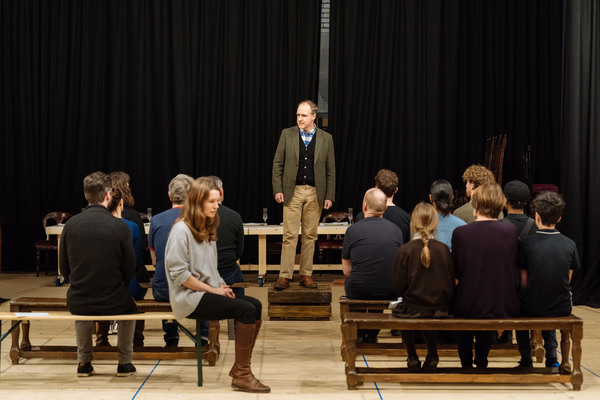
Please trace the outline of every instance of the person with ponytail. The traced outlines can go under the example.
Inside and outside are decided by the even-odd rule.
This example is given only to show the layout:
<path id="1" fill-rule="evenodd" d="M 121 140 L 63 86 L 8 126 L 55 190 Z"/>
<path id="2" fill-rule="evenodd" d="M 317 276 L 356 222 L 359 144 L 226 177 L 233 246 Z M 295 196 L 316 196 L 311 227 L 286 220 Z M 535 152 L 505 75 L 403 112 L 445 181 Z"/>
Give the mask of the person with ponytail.
<path id="1" fill-rule="evenodd" d="M 189 190 L 183 205 L 180 216 L 172 227 L 165 249 L 165 268 L 169 289 L 169 298 L 174 315 L 178 319 L 188 318 L 207 321 L 235 318 L 235 362 L 229 374 L 233 378 L 232 387 L 240 391 L 256 393 L 268 393 L 270 389 L 255 378 L 250 367 L 252 353 L 261 325 L 261 314 L 262 306 L 259 300 L 249 296 L 236 296 L 233 291 L 220 276 L 217 269 L 218 259 L 216 242 L 219 217 L 217 213 L 221 194 L 214 180 L 208 177 L 202 177 L 195 180 Z"/>
<path id="2" fill-rule="evenodd" d="M 412 240 L 401 247 L 398 253 L 395 266 L 393 282 L 396 292 L 402 297 L 402 301 L 392 311 L 395 316 L 401 318 L 442 318 L 449 317 L 449 307 L 453 293 L 455 281 L 455 275 L 452 257 L 447 246 L 434 238 L 434 234 L 438 224 L 438 215 L 433 206 L 422 202 L 416 205 L 412 213 L 410 225 Z M 437 351 L 437 331 L 421 331 L 428 349 L 423 368 L 427 369 L 436 368 L 439 361 Z M 421 369 L 421 363 L 415 349 L 415 337 L 416 331 L 402 331 L 401 336 L 408 355 L 408 360 L 407 364 L 409 369 Z"/>
<path id="3" fill-rule="evenodd" d="M 453 230 L 460 226 L 466 225 L 466 222 L 452 214 L 453 189 L 450 183 L 447 180 L 439 179 L 432 183 L 429 196 L 430 202 L 438 213 L 438 226 L 435 235 L 436 239 L 447 245 L 452 252 L 452 244 L 451 242 Z"/>

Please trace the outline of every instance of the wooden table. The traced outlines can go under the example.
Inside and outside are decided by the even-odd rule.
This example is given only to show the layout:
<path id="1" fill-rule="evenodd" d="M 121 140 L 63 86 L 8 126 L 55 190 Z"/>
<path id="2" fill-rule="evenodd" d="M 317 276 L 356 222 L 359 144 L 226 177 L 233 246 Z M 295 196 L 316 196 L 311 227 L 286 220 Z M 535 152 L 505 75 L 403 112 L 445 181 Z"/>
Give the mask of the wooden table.
<path id="1" fill-rule="evenodd" d="M 272 235 L 283 235 L 283 225 L 266 225 L 244 224 L 244 234 L 248 236 L 254 235 L 258 237 L 258 252 L 259 256 L 258 265 L 249 264 L 241 266 L 242 270 L 251 271 L 258 271 L 258 283 L 262 287 L 267 270 L 279 270 L 279 265 L 267 265 L 267 236 Z M 318 228 L 318 235 L 325 235 L 329 234 L 334 235 L 338 234 L 343 235 L 346 231 L 349 225 L 320 224 Z M 60 251 L 60 239 L 64 225 L 60 224 L 46 227 L 46 235 L 56 235 L 58 243 L 58 254 Z M 318 264 L 314 265 L 314 270 L 324 270 L 337 269 L 341 270 L 341 264 Z M 64 280 L 60 274 L 60 269 L 56 281 L 57 285 L 61 285 Z M 148 235 L 150 225 L 149 223 L 144 223 L 145 231 Z M 294 270 L 298 270 L 298 265 L 296 265 Z"/>
<path id="2" fill-rule="evenodd" d="M 247 270 L 251 271 L 258 270 L 258 282 L 261 287 L 264 282 L 264 277 L 268 270 L 279 270 L 280 265 L 267 265 L 267 236 L 272 235 L 283 235 L 283 225 L 255 225 L 246 224 L 244 227 L 244 233 L 248 236 L 253 235 L 258 236 L 258 251 L 259 257 L 257 266 L 250 264 L 241 266 L 242 270 Z M 340 225 L 320 224 L 318 228 L 318 235 L 337 234 L 343 235 L 346 231 L 349 225 Z M 341 269 L 341 264 L 317 264 L 313 266 L 315 270 L 320 270 Z M 298 270 L 299 266 L 295 265 L 294 269 Z"/>

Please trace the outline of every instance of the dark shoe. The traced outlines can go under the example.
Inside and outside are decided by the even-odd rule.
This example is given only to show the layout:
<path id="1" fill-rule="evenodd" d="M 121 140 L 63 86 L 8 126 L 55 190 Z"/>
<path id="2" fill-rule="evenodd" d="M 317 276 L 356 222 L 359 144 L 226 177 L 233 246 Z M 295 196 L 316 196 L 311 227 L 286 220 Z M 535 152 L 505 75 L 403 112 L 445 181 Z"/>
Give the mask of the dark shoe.
<path id="1" fill-rule="evenodd" d="M 304 275 L 303 277 L 302 275 L 300 282 L 299 281 L 300 286 L 302 286 L 306 288 L 317 288 L 317 284 L 314 281 L 311 276 Z"/>
<path id="2" fill-rule="evenodd" d="M 125 364 L 119 364 L 118 367 L 116 376 L 120 377 L 129 376 L 136 372 L 136 369 L 132 363 L 127 363 Z"/>
<path id="3" fill-rule="evenodd" d="M 532 360 L 531 359 L 527 360 L 522 360 L 524 359 L 520 360 L 518 364 L 515 368 L 516 369 L 528 369 L 533 368 Z"/>
<path id="4" fill-rule="evenodd" d="M 233 377 L 231 386 L 240 391 L 255 393 L 266 393 L 270 392 L 270 388 L 262 384 L 253 374 L 250 367 L 253 347 L 256 339 L 255 332 L 260 327 L 255 324 L 245 324 L 238 321 L 235 326 L 235 363 L 231 371 Z"/>
<path id="5" fill-rule="evenodd" d="M 110 344 L 108 338 L 110 327 L 110 321 L 99 321 L 96 325 L 96 346 L 110 346 Z"/>
<path id="6" fill-rule="evenodd" d="M 367 334 L 364 338 L 364 343 L 376 344 L 378 343 L 378 339 L 377 335 Z"/>
<path id="7" fill-rule="evenodd" d="M 91 364 L 91 362 L 86 362 L 88 363 L 79 363 L 78 365 L 77 372 L 77 376 L 80 377 L 88 377 L 94 374 L 94 370 Z"/>
<path id="8" fill-rule="evenodd" d="M 279 277 L 275 283 L 274 285 L 274 289 L 277 290 L 283 290 L 289 287 L 290 286 L 289 281 L 289 279 L 281 277 Z"/>
<path id="9" fill-rule="evenodd" d="M 547 368 L 556 368 L 560 367 L 560 363 L 558 362 L 557 358 L 548 358 L 545 363 Z"/>
<path id="10" fill-rule="evenodd" d="M 417 370 L 421 368 L 421 363 L 417 355 L 409 355 L 407 361 L 407 366 L 409 370 Z"/>
<path id="11" fill-rule="evenodd" d="M 390 330 L 390 332 L 391 336 L 398 337 L 402 336 L 401 335 L 401 331 L 397 329 L 394 329 Z"/>
<path id="12" fill-rule="evenodd" d="M 422 366 L 423 369 L 436 369 L 439 362 L 439 357 L 436 353 L 436 355 L 427 355 L 425 361 Z"/>

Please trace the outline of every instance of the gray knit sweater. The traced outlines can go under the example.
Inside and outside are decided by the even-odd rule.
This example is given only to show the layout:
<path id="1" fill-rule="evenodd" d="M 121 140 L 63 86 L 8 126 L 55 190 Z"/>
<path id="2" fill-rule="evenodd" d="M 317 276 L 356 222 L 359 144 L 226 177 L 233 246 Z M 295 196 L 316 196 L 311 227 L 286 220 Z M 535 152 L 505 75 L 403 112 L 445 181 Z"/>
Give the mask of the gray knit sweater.
<path id="1" fill-rule="evenodd" d="M 205 292 L 197 292 L 182 285 L 192 275 L 199 280 L 215 288 L 225 283 L 217 271 L 218 258 L 216 245 L 215 241 L 198 243 L 187 226 L 183 221 L 179 221 L 173 227 L 170 232 L 165 251 L 165 268 L 169 289 L 170 303 L 175 317 L 179 319 L 188 317 L 197 307 Z"/>

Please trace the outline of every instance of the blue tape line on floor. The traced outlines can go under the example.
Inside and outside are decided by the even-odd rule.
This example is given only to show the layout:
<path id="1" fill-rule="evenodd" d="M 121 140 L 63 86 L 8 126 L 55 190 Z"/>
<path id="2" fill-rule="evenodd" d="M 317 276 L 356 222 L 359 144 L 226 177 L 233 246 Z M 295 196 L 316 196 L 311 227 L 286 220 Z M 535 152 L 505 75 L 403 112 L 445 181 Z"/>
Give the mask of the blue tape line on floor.
<path id="1" fill-rule="evenodd" d="M 158 360 L 158 361 L 150 373 L 138 389 L 132 398 L 132 400 L 136 398 L 136 397 L 143 387 L 146 382 L 150 377 L 161 361 L 162 360 Z"/>
<path id="2" fill-rule="evenodd" d="M 376 382 L 374 382 L 375 387 L 379 396 L 381 400 L 383 400 L 381 393 Z M 369 368 L 369 366 L 366 359 L 364 355 L 362 355 L 362 356 L 367 368 Z"/>

